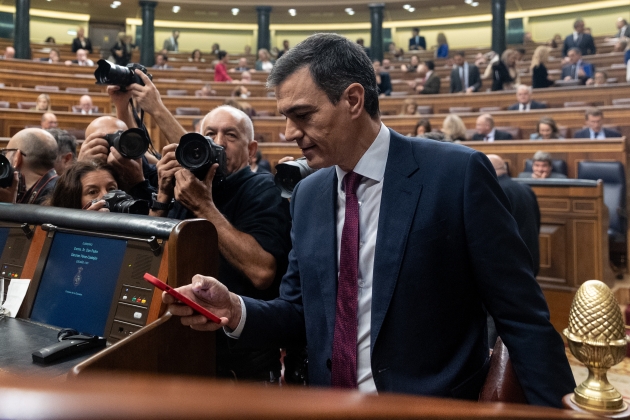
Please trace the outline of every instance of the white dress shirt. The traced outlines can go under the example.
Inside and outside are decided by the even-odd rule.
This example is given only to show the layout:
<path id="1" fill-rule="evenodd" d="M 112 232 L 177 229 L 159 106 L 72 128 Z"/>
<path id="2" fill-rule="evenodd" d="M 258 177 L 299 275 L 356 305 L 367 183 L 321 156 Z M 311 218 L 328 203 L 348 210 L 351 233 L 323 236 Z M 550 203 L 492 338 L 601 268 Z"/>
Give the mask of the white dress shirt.
<path id="1" fill-rule="evenodd" d="M 589 127 L 590 139 L 606 139 L 606 138 L 603 127 L 597 134 L 597 136 L 596 136 L 594 131 L 590 128 Z"/>
<path id="2" fill-rule="evenodd" d="M 525 104 L 519 103 L 519 111 L 530 111 L 531 103 L 532 102 L 529 102 Z"/>
<path id="3" fill-rule="evenodd" d="M 357 343 L 357 380 L 359 390 L 370 393 L 377 392 L 371 368 L 371 312 L 374 259 L 384 175 L 390 144 L 390 132 L 382 123 L 380 130 L 375 140 L 358 162 L 353 171 L 363 176 L 357 189 L 357 197 L 359 205 L 359 233 L 360 237 L 359 250 L 358 284 Z M 345 217 L 345 193 L 343 182 L 346 172 L 335 166 L 338 182 L 336 226 L 337 236 L 337 267 L 339 266 L 341 238 Z M 239 338 L 246 321 L 246 315 L 245 306 L 242 299 L 240 299 L 243 312 L 239 324 L 233 332 L 223 329 L 230 338 Z"/>
<path id="4" fill-rule="evenodd" d="M 489 133 L 485 136 L 484 137 L 484 141 L 489 142 L 494 142 L 495 138 L 495 135 L 496 129 L 493 128 L 490 133 Z"/>

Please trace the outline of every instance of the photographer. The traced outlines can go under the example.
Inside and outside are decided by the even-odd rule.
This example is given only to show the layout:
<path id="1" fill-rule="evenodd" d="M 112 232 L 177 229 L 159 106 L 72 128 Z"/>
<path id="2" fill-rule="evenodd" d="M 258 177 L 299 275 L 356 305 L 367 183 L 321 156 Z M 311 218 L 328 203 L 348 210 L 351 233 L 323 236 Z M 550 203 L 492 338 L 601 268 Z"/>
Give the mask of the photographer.
<path id="1" fill-rule="evenodd" d="M 163 157 L 158 163 L 158 190 L 152 214 L 182 219 L 196 217 L 208 219 L 217 228 L 220 259 L 219 276 L 230 290 L 239 291 L 247 296 L 268 300 L 278 296 L 279 281 L 287 266 L 287 257 L 290 247 L 290 217 L 286 200 L 282 199 L 270 175 L 252 173 L 248 163 L 257 151 L 252 122 L 246 114 L 232 107 L 220 106 L 206 115 L 201 124 L 201 134 L 212 137 L 216 144 L 224 148 L 226 157 L 225 173 L 217 174 L 217 164 L 213 165 L 201 180 L 190 171 L 182 168 L 176 158 L 177 144 L 169 144 L 163 150 Z M 275 382 L 280 376 L 279 348 L 234 351 L 228 348 L 226 337 L 220 333 L 217 337 L 217 367 L 219 376 L 258 381 Z M 137 71 L 145 85 L 134 84 L 129 87 L 139 106 L 151 115 L 164 135 L 173 143 L 177 142 L 186 132 L 164 106 L 154 85 L 145 75 Z M 177 199 L 172 210 L 159 210 L 155 206 L 168 208 L 173 198 Z M 221 183 L 213 183 L 214 177 L 225 176 Z"/>
<path id="2" fill-rule="evenodd" d="M 73 164 L 68 169 L 59 179 L 50 199 L 46 204 L 57 207 L 92 210 L 95 211 L 109 211 L 104 200 L 101 199 L 105 194 L 118 189 L 117 174 L 113 167 L 102 161 L 80 161 Z"/>

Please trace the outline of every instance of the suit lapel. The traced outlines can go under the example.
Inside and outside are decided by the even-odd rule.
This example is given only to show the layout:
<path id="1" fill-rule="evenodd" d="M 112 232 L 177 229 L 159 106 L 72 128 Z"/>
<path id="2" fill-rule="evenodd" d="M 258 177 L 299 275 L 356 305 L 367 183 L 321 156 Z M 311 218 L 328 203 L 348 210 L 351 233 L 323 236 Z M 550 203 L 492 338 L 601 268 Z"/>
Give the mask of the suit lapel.
<path id="1" fill-rule="evenodd" d="M 336 206 L 337 184 L 336 172 L 334 168 L 325 169 L 329 172 L 320 184 L 320 190 L 318 196 L 314 201 L 314 216 L 311 220 L 316 221 L 314 234 L 323 241 L 316 241 L 316 246 L 312 249 L 314 261 L 322 262 L 315 269 L 319 280 L 328 329 L 332 341 L 336 307 L 337 285 L 337 257 Z"/>
<path id="2" fill-rule="evenodd" d="M 418 171 L 418 165 L 414 157 L 410 141 L 390 130 L 391 134 L 390 147 L 385 172 L 376 243 L 373 277 L 371 325 L 371 349 L 372 351 L 385 317 L 394 292 L 409 232 L 423 186 L 411 177 Z"/>

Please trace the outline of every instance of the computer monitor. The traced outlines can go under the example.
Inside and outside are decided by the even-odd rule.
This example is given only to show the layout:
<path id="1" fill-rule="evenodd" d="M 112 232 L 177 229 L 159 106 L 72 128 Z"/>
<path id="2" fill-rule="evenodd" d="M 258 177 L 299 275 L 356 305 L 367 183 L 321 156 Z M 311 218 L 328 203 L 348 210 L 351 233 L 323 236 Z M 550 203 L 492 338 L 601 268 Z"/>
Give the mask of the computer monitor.
<path id="1" fill-rule="evenodd" d="M 4 294 L 0 293 L 6 298 L 6 295 L 11 278 L 21 278 L 25 262 L 30 248 L 31 236 L 25 232 L 20 225 L 8 223 L 0 222 L 0 278 L 4 279 Z"/>
<path id="2" fill-rule="evenodd" d="M 36 289 L 29 318 L 33 321 L 61 328 L 71 328 L 83 333 L 107 337 L 109 342 L 113 342 L 133 333 L 147 323 L 155 289 L 141 278 L 146 271 L 157 276 L 163 254 L 156 255 L 142 239 L 89 232 L 59 231 L 48 234 L 31 286 Z M 155 299 L 155 305 L 160 305 L 159 299 Z"/>

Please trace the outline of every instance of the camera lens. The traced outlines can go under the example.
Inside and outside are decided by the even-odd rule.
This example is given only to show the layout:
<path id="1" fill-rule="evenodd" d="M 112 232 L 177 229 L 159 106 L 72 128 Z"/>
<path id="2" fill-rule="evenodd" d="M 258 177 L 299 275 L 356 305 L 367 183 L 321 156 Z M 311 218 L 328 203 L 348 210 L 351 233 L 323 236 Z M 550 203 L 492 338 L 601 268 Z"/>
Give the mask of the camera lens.
<path id="1" fill-rule="evenodd" d="M 179 145 L 176 150 L 176 157 L 181 166 L 194 172 L 207 166 L 209 169 L 212 152 L 211 147 L 207 139 L 202 135 L 195 133 L 188 133 L 181 138 Z"/>
<path id="2" fill-rule="evenodd" d="M 14 171 L 8 159 L 4 155 L 0 155 L 0 188 L 6 188 L 11 186 L 13 179 L 13 173 Z"/>
<path id="3" fill-rule="evenodd" d="M 137 128 L 132 128 L 120 134 L 120 135 L 114 143 L 114 147 L 120 152 L 122 156 L 131 159 L 136 159 L 142 157 L 147 151 L 149 146 L 149 142 L 142 130 Z"/>
<path id="4" fill-rule="evenodd" d="M 308 166 L 305 158 L 300 158 L 294 161 L 289 161 L 276 165 L 276 174 L 274 178 L 276 185 L 281 191 L 281 196 L 285 198 L 290 198 L 294 189 L 298 182 L 316 171 Z"/>
<path id="5" fill-rule="evenodd" d="M 119 66 L 102 59 L 97 62 L 98 68 L 95 70 L 94 75 L 96 80 L 96 84 L 105 85 L 111 85 L 128 86 L 132 81 L 132 73 L 128 68 Z"/>

